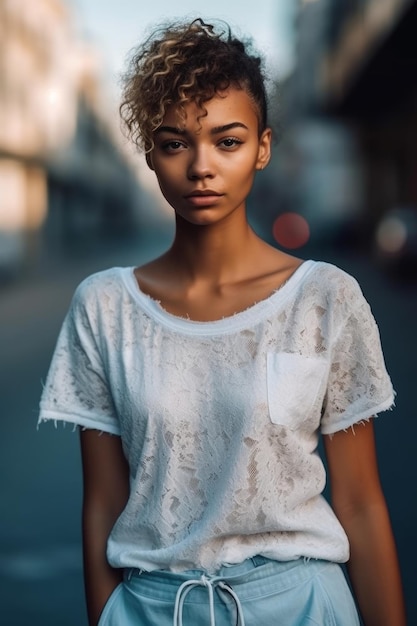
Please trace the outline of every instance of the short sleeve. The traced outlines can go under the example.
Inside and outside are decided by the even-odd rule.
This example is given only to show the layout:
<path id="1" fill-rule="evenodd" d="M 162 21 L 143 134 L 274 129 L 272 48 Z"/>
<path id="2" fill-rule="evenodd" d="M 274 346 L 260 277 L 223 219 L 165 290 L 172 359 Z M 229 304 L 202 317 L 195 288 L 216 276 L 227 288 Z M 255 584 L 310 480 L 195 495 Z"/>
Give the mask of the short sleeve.
<path id="1" fill-rule="evenodd" d="M 119 435 L 120 429 L 99 347 L 98 318 L 94 314 L 94 304 L 88 301 L 88 284 L 82 283 L 76 291 L 60 332 L 40 402 L 40 411 L 38 423 L 49 420 L 68 422 L 87 428 L 91 428 Z"/>
<path id="2" fill-rule="evenodd" d="M 342 311 L 335 324 L 335 338 L 332 344 L 328 383 L 321 423 L 322 434 L 331 434 L 339 430 L 345 429 L 360 421 L 368 419 L 385 410 L 391 408 L 394 403 L 394 393 L 391 381 L 385 366 L 378 327 L 368 304 L 355 280 L 351 278 L 348 290 L 344 285 Z"/>

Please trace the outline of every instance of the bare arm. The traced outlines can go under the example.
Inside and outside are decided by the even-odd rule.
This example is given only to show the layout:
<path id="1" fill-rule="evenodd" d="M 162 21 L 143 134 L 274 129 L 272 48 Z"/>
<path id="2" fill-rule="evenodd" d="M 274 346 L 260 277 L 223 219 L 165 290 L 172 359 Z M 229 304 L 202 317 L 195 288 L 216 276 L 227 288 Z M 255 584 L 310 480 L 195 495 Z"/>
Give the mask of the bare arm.
<path id="1" fill-rule="evenodd" d="M 332 437 L 324 436 L 324 443 L 329 469 L 333 507 L 349 539 L 351 551 L 348 570 L 359 608 L 366 626 L 405 626 L 406 622 L 402 588 L 396 549 L 387 508 L 380 482 L 377 465 L 373 426 L 372 421 L 355 426 L 355 430 L 337 432 Z"/>
<path id="2" fill-rule="evenodd" d="M 107 538 L 116 520 L 127 502 L 129 489 L 129 477 L 127 463 L 123 454 L 120 437 L 115 436 L 93 430 L 85 430 L 80 433 L 84 491 L 82 520 L 83 526 L 84 577 L 89 625 L 96 626 L 103 608 L 110 594 L 122 579 L 121 571 L 111 568 L 106 559 Z"/>

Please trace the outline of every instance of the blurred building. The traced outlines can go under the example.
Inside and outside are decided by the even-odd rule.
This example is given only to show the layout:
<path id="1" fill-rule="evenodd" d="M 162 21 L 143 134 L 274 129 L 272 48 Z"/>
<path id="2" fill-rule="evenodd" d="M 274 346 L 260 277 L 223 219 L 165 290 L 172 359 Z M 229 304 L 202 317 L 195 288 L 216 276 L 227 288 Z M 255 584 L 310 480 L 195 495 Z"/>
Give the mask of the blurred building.
<path id="1" fill-rule="evenodd" d="M 321 80 L 323 91 L 323 104 L 329 112 L 351 120 L 355 128 L 363 159 L 366 182 L 366 204 L 368 212 L 368 222 L 371 227 L 386 213 L 400 207 L 413 207 L 417 211 L 417 149 L 415 139 L 417 128 L 417 87 L 414 79 L 417 69 L 417 48 L 415 40 L 417 25 L 417 2 L 408 0 L 367 0 L 354 10 L 350 8 L 344 16 L 340 16 L 334 6 L 330 22 L 332 34 L 321 71 Z"/>
<path id="2" fill-rule="evenodd" d="M 118 144 L 101 90 L 99 65 L 94 51 L 77 38 L 69 11 L 62 0 L 0 0 L 0 269 L 21 268 L 23 262 L 36 263 L 40 253 L 69 241 L 124 227 L 129 228 L 137 203 L 137 188 L 136 181 Z"/>
<path id="3" fill-rule="evenodd" d="M 347 175 L 343 179 L 350 184 L 339 188 L 339 197 L 347 192 L 351 197 L 344 207 L 352 216 L 351 224 L 355 224 L 356 235 L 368 243 L 385 215 L 400 208 L 415 214 L 417 203 L 417 149 L 415 139 L 417 123 L 417 88 L 414 78 L 417 68 L 417 48 L 415 42 L 417 23 L 417 0 L 300 0 L 296 22 L 297 40 L 296 68 L 285 86 L 287 125 L 295 131 L 288 134 L 293 138 L 299 161 L 307 159 L 303 172 L 317 170 L 317 162 L 306 154 L 303 144 L 307 141 L 314 149 L 315 156 L 325 162 L 329 160 L 323 152 L 328 149 L 322 139 L 334 130 L 340 139 L 337 159 Z M 329 166 L 327 175 L 316 177 L 316 189 L 327 185 L 330 190 L 334 185 L 333 167 Z M 329 152 L 331 162 L 335 155 L 334 150 Z M 336 209 L 335 218 L 340 215 L 340 209 Z M 310 191 L 314 193 L 314 180 Z"/>

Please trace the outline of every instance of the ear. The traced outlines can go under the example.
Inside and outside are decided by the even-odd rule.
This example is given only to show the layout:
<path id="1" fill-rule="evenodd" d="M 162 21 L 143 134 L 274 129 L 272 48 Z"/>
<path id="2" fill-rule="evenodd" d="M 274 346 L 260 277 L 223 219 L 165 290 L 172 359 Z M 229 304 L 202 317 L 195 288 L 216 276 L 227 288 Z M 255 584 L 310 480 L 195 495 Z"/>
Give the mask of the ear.
<path id="1" fill-rule="evenodd" d="M 270 128 L 266 128 L 261 135 L 259 141 L 258 155 L 256 163 L 256 170 L 263 170 L 269 162 L 271 157 L 271 151 L 272 131 Z"/>
<path id="2" fill-rule="evenodd" d="M 152 158 L 152 150 L 151 152 L 147 152 L 145 156 L 146 160 L 146 162 L 149 168 L 153 171 L 154 171 L 154 168 Z"/>

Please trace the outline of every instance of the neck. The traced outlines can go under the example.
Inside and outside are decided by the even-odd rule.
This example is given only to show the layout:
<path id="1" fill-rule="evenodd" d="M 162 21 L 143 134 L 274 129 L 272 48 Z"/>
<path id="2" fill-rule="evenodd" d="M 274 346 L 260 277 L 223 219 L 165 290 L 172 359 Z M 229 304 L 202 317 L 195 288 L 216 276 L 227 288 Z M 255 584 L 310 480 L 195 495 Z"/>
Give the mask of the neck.
<path id="1" fill-rule="evenodd" d="M 238 279 L 240 275 L 245 275 L 249 265 L 253 267 L 254 260 L 261 241 L 248 224 L 246 220 L 232 220 L 207 226 L 193 225 L 178 218 L 176 224 L 176 232 L 173 244 L 168 253 L 170 260 L 186 280 L 208 282 L 218 284 Z"/>

